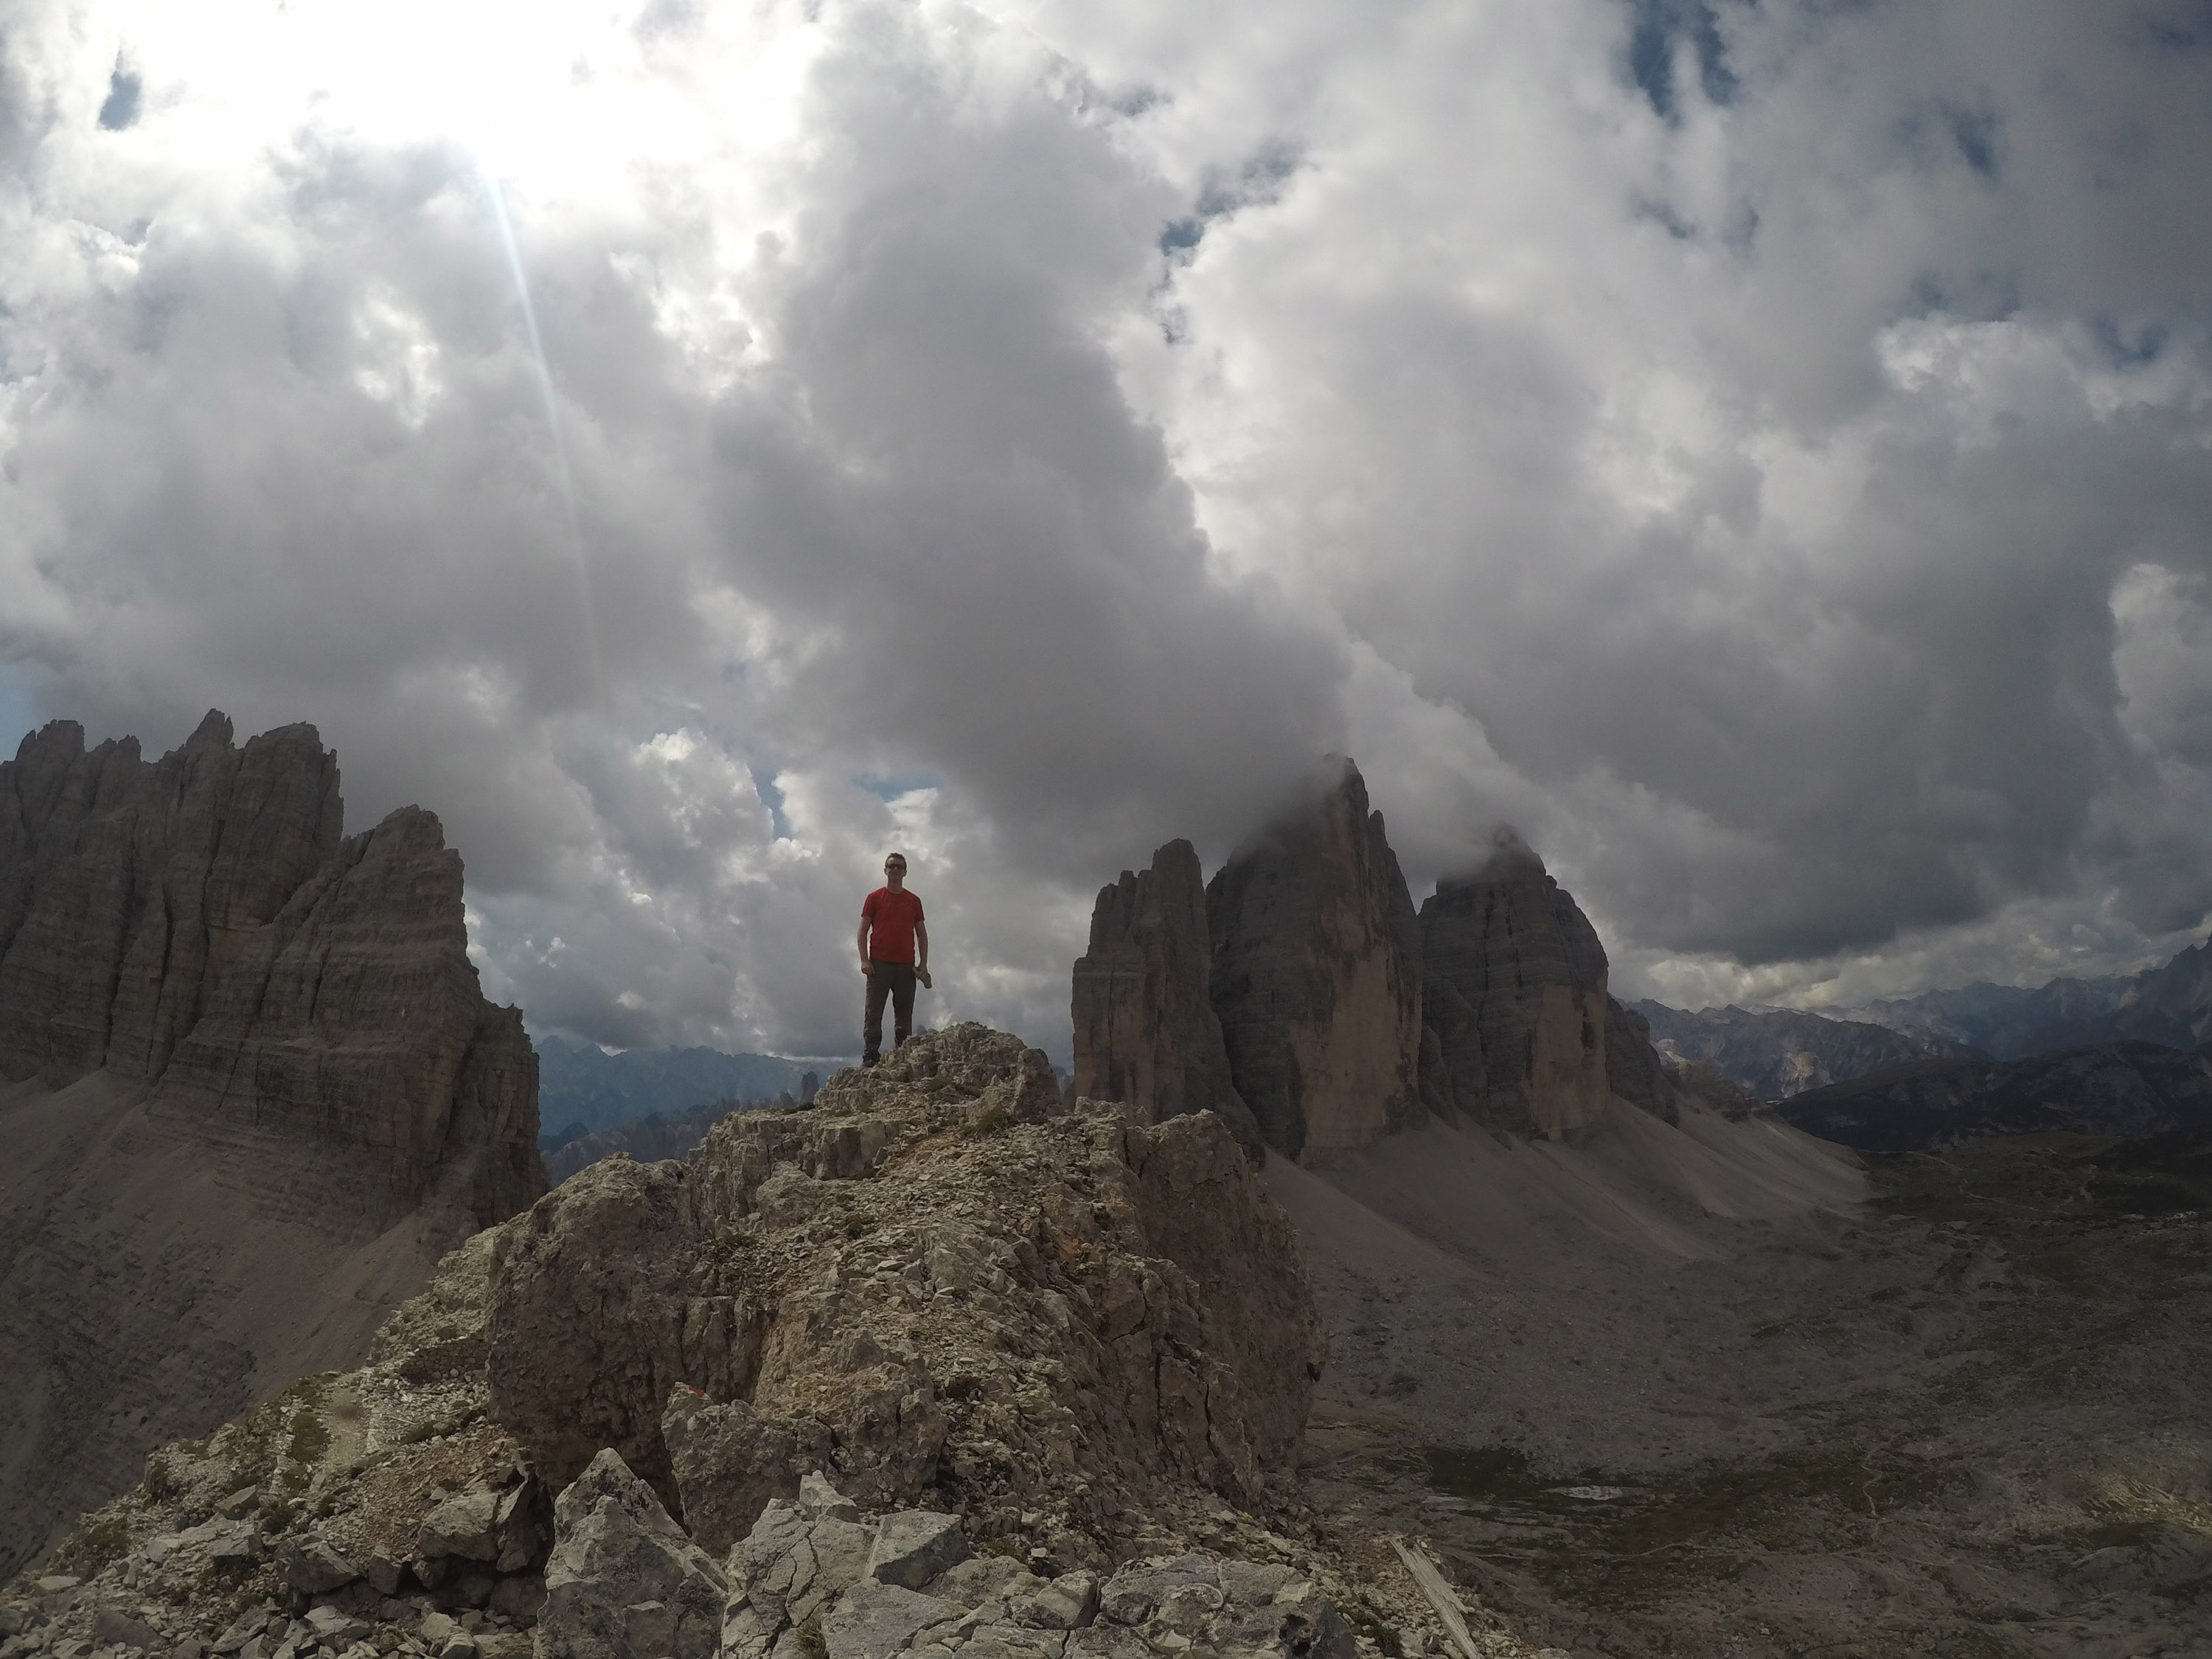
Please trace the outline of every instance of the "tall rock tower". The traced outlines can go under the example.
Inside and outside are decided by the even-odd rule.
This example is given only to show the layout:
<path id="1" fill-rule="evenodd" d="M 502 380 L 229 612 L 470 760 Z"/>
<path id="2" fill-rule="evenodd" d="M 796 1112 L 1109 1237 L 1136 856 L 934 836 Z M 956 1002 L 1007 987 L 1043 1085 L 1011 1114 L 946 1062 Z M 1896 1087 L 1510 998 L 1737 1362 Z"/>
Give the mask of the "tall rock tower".
<path id="1" fill-rule="evenodd" d="M 1366 1145 L 1418 1115 L 1422 1037 L 1420 943 L 1415 914 L 1379 812 L 1370 811 L 1364 781 L 1350 759 L 1333 756 L 1294 807 L 1238 848 L 1208 885 L 1206 913 L 1212 951 L 1211 988 L 1237 1090 L 1253 1113 L 1269 1146 L 1296 1159 Z"/>
<path id="2" fill-rule="evenodd" d="M 1210 1000 L 1211 952 L 1202 872 L 1192 843 L 1178 838 L 1159 848 L 1145 872 L 1122 872 L 1117 883 L 1102 888 L 1094 907 L 1088 952 L 1073 966 L 1073 1089 L 1076 1096 L 1124 1103 L 1139 1122 L 1156 1123 L 1188 1112 L 1207 1109 L 1220 1116 L 1255 1163 L 1264 1158 L 1264 1144 L 1256 1121 L 1234 1086 L 1221 1027 Z"/>
<path id="3" fill-rule="evenodd" d="M 1613 1008 L 1607 991 L 1607 960 L 1590 923 L 1526 843 L 1506 830 L 1485 862 L 1471 873 L 1443 880 L 1419 911 L 1426 1019 L 1436 1037 L 1454 1104 L 1466 1115 L 1515 1135 L 1559 1138 L 1594 1124 L 1609 1096 L 1608 1026 Z"/>

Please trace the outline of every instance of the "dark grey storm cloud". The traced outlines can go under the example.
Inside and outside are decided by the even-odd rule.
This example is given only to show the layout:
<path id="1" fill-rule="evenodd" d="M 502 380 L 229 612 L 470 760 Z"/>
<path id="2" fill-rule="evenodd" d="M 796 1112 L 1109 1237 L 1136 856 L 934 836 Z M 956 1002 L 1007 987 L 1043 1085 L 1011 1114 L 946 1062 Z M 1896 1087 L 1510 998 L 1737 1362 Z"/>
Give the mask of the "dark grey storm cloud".
<path id="1" fill-rule="evenodd" d="M 946 969 L 934 1014 L 980 1014 L 1064 1044 L 1066 975 L 1094 888 L 1175 833 L 1217 856 L 1325 749 L 1355 752 L 1418 884 L 1516 822 L 1596 914 L 1629 985 L 1677 996 L 1851 997 L 1971 974 L 2031 978 L 2167 949 L 2212 911 L 2212 35 L 2197 5 L 1954 0 L 1918 7 L 1526 0 L 1500 5 L 641 7 L 241 14 L 211 29 L 117 2 L 18 8 L 0 59 L 0 702 L 173 742 L 213 703 L 251 729 L 305 717 L 338 746 L 357 823 L 410 799 L 435 806 L 469 862 L 472 933 L 490 987 L 547 1028 L 617 1043 L 684 1040 L 819 1053 L 850 1047 L 850 920 L 886 845 L 909 848 Z"/>

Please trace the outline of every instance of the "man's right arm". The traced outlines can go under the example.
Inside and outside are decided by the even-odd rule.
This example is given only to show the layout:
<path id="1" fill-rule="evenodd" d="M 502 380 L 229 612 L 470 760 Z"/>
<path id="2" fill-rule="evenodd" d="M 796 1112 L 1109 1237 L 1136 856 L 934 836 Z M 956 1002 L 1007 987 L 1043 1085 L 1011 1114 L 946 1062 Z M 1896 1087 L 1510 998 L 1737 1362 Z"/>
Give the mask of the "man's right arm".
<path id="1" fill-rule="evenodd" d="M 865 975 L 869 970 L 868 948 L 870 931 L 870 918 L 864 913 L 860 925 L 856 940 L 856 945 L 861 971 Z"/>

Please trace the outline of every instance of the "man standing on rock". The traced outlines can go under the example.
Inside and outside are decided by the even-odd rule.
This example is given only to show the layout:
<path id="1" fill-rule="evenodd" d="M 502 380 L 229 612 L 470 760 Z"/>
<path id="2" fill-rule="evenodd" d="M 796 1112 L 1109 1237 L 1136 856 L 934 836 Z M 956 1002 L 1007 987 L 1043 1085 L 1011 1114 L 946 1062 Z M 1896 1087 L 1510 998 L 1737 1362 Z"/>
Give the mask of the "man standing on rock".
<path id="1" fill-rule="evenodd" d="M 910 1038 L 916 982 L 927 988 L 932 983 L 927 969 L 928 939 L 921 899 L 905 887 L 906 861 L 902 854 L 893 852 L 884 861 L 885 885 L 870 893 L 864 902 L 857 940 L 861 970 L 867 981 L 865 1006 L 863 1066 L 873 1066 L 880 1057 L 884 1006 L 888 995 L 895 1010 L 895 1047 Z"/>

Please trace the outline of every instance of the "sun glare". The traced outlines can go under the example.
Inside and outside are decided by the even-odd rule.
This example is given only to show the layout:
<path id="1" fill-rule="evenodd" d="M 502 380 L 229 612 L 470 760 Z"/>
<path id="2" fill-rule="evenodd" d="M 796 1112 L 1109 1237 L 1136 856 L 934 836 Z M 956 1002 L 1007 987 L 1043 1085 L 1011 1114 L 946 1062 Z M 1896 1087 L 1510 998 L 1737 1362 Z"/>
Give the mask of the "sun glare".
<path id="1" fill-rule="evenodd" d="M 106 36 L 87 43 L 141 77 L 146 91 L 141 125 L 155 135 L 167 157 L 189 169 L 236 164 L 303 136 L 380 146 L 447 143 L 466 147 L 483 172 L 532 200 L 604 197 L 634 185 L 637 168 L 761 149 L 792 130 L 797 90 L 816 35 L 798 5 L 767 4 L 656 27 L 650 4 L 608 5 L 602 0 L 386 1 L 372 6 L 357 0 L 216 0 L 191 9 L 153 3 L 110 10 Z"/>

